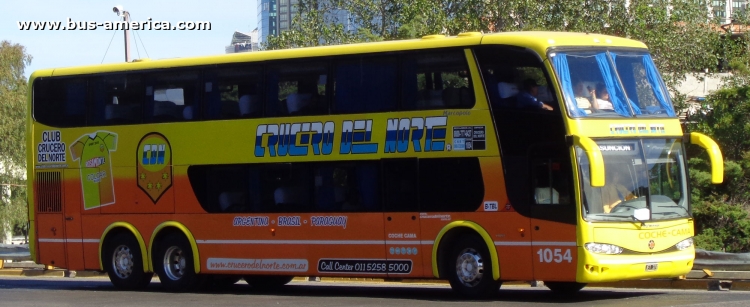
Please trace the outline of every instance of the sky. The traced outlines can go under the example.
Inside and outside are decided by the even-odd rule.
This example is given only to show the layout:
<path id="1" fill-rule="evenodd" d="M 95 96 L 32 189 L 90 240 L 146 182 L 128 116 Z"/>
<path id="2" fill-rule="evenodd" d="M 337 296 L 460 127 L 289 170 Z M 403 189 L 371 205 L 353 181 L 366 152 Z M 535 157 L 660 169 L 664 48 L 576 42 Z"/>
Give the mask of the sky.
<path id="1" fill-rule="evenodd" d="M 68 22 L 68 18 L 75 22 L 87 21 L 104 22 L 122 20 L 112 10 L 113 6 L 120 5 L 130 13 L 131 21 L 167 21 L 174 25 L 180 21 L 207 21 L 211 23 L 211 30 L 196 31 L 180 30 L 149 30 L 131 31 L 131 57 L 156 59 L 177 58 L 206 55 L 223 54 L 235 30 L 248 33 L 257 27 L 257 8 L 258 0 L 194 0 L 172 1 L 150 0 L 70 0 L 64 1 L 42 0 L 0 0 L 0 41 L 7 40 L 14 44 L 22 44 L 33 58 L 30 65 L 26 67 L 25 74 L 27 78 L 34 71 L 40 69 L 121 62 L 125 60 L 123 31 L 106 30 L 102 27 L 92 30 L 19 30 L 18 22 L 27 21 L 60 21 L 64 27 Z"/>

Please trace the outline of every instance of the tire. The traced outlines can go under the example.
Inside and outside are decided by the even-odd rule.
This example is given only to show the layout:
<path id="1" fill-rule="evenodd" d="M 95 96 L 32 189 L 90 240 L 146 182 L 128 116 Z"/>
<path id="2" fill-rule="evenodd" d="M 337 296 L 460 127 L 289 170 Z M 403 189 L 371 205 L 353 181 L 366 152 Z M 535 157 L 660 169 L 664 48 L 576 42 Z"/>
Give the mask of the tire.
<path id="1" fill-rule="evenodd" d="M 245 281 L 254 288 L 257 289 L 269 290 L 276 289 L 280 288 L 287 284 L 293 280 L 294 276 L 268 276 L 254 275 L 244 276 Z"/>
<path id="2" fill-rule="evenodd" d="M 565 295 L 570 295 L 574 294 L 578 292 L 586 286 L 586 283 L 568 282 L 545 282 L 544 284 L 551 290 L 555 293 Z"/>
<path id="3" fill-rule="evenodd" d="M 139 290 L 145 288 L 150 284 L 153 274 L 144 272 L 144 264 L 142 260 L 142 252 L 137 240 L 131 235 L 126 233 L 120 233 L 115 235 L 106 242 L 102 257 L 102 262 L 109 277 L 112 283 L 116 288 L 126 290 Z"/>
<path id="4" fill-rule="evenodd" d="M 453 290 L 464 297 L 471 298 L 486 298 L 498 292 L 500 286 L 500 282 L 494 280 L 492 274 L 492 262 L 488 248 L 484 241 L 476 235 L 459 238 L 449 251 L 445 267 L 450 284 Z"/>
<path id="5" fill-rule="evenodd" d="M 160 240 L 153 255 L 152 263 L 154 264 L 154 271 L 159 277 L 161 284 L 166 290 L 176 292 L 198 290 L 206 279 L 196 274 L 193 263 L 193 256 L 191 246 L 186 238 L 182 234 L 174 233 L 170 233 Z"/>

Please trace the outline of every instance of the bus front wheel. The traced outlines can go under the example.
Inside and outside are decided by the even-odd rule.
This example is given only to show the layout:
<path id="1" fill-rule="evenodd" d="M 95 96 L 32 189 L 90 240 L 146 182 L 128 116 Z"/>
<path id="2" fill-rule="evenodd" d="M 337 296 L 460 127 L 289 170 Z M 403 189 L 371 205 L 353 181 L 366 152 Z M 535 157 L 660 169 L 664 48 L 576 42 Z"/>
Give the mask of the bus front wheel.
<path id="1" fill-rule="evenodd" d="M 453 290 L 466 297 L 475 298 L 480 298 L 487 297 L 498 292 L 500 286 L 499 282 L 494 280 L 492 274 L 492 263 L 489 251 L 484 241 L 477 236 L 471 236 L 464 239 L 459 239 L 453 246 L 450 251 L 448 261 L 446 268 L 448 274 L 449 282 Z"/>
<path id="2" fill-rule="evenodd" d="M 165 236 L 159 243 L 153 256 L 154 269 L 159 277 L 161 283 L 166 290 L 171 291 L 184 291 L 197 289 L 200 285 L 201 278 L 196 273 L 193 264 L 193 258 L 191 246 L 185 237 L 176 233 L 172 233 Z"/>
<path id="3" fill-rule="evenodd" d="M 105 269 L 113 285 L 117 288 L 127 290 L 135 290 L 142 289 L 148 286 L 153 276 L 153 273 L 145 273 L 140 247 L 137 241 L 133 236 L 126 233 L 118 233 L 106 242 L 104 254 L 102 258 Z"/>

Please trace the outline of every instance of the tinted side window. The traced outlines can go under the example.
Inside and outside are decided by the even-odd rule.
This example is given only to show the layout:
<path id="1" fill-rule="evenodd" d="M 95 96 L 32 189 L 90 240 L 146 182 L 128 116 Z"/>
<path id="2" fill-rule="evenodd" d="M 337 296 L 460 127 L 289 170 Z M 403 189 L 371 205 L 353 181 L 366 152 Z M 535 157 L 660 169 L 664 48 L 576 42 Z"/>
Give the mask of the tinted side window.
<path id="1" fill-rule="evenodd" d="M 385 197 L 385 211 L 390 212 L 410 212 L 419 211 L 419 204 L 418 193 L 419 189 L 418 180 L 418 172 L 417 159 L 382 159 L 383 177 L 383 181 Z"/>
<path id="2" fill-rule="evenodd" d="M 426 212 L 435 211 L 476 211 L 481 204 L 484 197 L 484 185 L 478 158 L 438 158 L 436 159 L 419 159 L 419 179 L 420 185 L 419 190 L 421 210 Z"/>
<path id="3" fill-rule="evenodd" d="M 145 107 L 145 117 L 147 122 L 163 122 L 186 121 L 194 120 L 196 113 L 197 103 L 200 93 L 198 90 L 199 75 L 198 71 L 180 71 L 182 72 L 158 73 L 153 73 L 145 76 L 146 82 L 145 92 L 146 96 Z"/>
<path id="4" fill-rule="evenodd" d="M 380 189 L 380 169 L 377 161 L 358 161 L 353 162 L 247 164 L 243 165 L 214 165 L 192 166 L 188 169 L 188 175 L 194 192 L 204 210 L 211 213 L 274 212 L 381 212 Z"/>
<path id="5" fill-rule="evenodd" d="M 96 125 L 111 125 L 140 123 L 142 120 L 142 111 L 145 92 L 140 75 L 132 74 L 113 74 L 94 77 L 91 81 L 92 95 L 93 103 L 88 115 L 88 120 L 89 126 Z"/>
<path id="6" fill-rule="evenodd" d="M 205 92 L 204 117 L 208 119 L 255 118 L 263 116 L 262 85 L 263 69 L 259 66 L 247 66 L 243 67 L 222 68 L 214 70 L 210 70 L 205 73 L 205 79 L 204 90 Z"/>
<path id="7" fill-rule="evenodd" d="M 333 112 L 338 113 L 358 113 L 391 111 L 396 110 L 398 95 L 397 60 L 395 56 L 389 57 L 382 57 L 365 56 L 338 61 L 335 66 L 335 92 Z"/>
<path id="8" fill-rule="evenodd" d="M 359 162 L 347 162 L 319 163 L 315 165 L 314 173 L 315 205 L 314 211 L 319 212 L 379 212 L 381 207 L 380 197 L 379 170 L 379 164 L 374 161 L 363 161 Z"/>
<path id="9" fill-rule="evenodd" d="M 328 114 L 327 66 L 325 62 L 301 61 L 273 65 L 269 67 L 269 71 L 267 75 L 267 101 L 266 110 L 268 116 L 289 116 L 312 115 Z"/>
<path id="10" fill-rule="evenodd" d="M 408 110 L 423 109 L 468 108 L 474 106 L 474 98 L 467 61 L 463 49 L 430 53 L 416 53 L 405 56 L 402 63 L 402 109 Z"/>
<path id="11" fill-rule="evenodd" d="M 85 117 L 87 97 L 87 81 L 83 78 L 68 78 L 64 79 L 46 78 L 35 81 L 33 86 L 34 94 L 33 112 L 36 120 L 46 125 L 57 127 L 81 127 L 85 125 Z"/>

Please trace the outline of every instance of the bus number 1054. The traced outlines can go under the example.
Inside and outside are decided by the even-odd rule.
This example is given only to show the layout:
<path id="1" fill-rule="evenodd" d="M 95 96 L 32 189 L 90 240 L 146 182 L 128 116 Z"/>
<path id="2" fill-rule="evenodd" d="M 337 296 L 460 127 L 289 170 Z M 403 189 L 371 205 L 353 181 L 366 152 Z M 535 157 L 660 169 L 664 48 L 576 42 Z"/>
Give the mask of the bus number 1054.
<path id="1" fill-rule="evenodd" d="M 539 256 L 539 261 L 545 263 L 550 263 L 554 261 L 556 263 L 561 263 L 566 260 L 569 264 L 572 262 L 571 250 L 567 248 L 563 254 L 562 249 L 551 249 L 547 248 L 545 249 L 540 249 L 536 252 Z"/>

